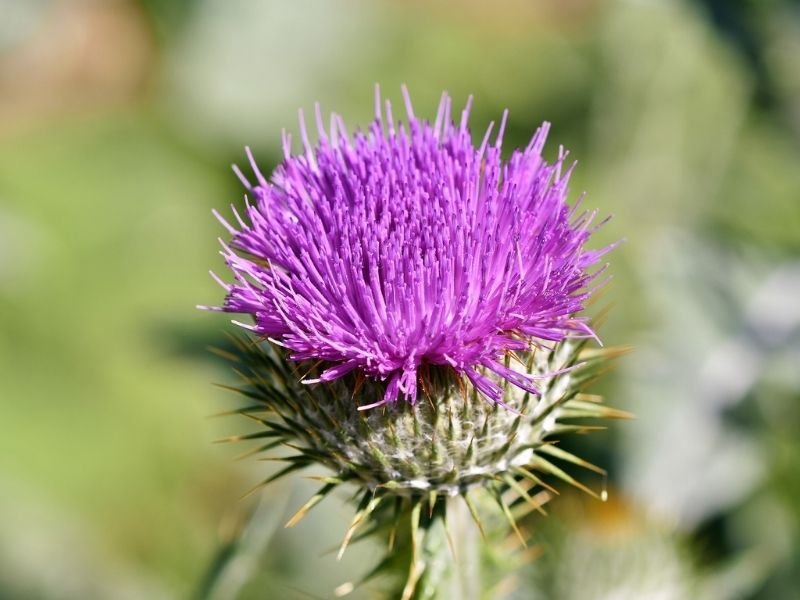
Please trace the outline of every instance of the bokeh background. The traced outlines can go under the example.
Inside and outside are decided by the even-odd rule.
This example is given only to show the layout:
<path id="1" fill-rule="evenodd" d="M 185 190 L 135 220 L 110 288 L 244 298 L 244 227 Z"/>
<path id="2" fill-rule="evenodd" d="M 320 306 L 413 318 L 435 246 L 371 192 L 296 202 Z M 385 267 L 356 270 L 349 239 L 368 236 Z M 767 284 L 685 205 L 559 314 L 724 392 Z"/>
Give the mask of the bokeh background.
<path id="1" fill-rule="evenodd" d="M 327 502 L 287 533 L 281 525 L 311 489 L 307 482 L 281 483 L 246 501 L 238 498 L 275 467 L 255 460 L 234 461 L 241 449 L 211 444 L 215 438 L 240 431 L 242 422 L 207 418 L 235 401 L 211 382 L 230 380 L 229 369 L 205 347 L 225 343 L 228 319 L 193 308 L 222 300 L 206 270 L 222 267 L 215 238 L 224 233 L 209 212 L 242 200 L 242 190 L 229 168 L 250 144 L 266 171 L 278 160 L 280 128 L 296 129 L 296 110 L 319 101 L 354 124 L 369 121 L 375 81 L 397 102 L 401 83 L 409 84 L 417 114 L 433 115 L 439 94 L 446 88 L 459 103 L 475 94 L 474 132 L 510 108 L 508 144 L 522 145 L 541 120 L 553 121 L 549 156 L 563 143 L 579 162 L 572 192 L 588 191 L 587 205 L 615 215 L 596 241 L 627 240 L 613 255 L 613 279 L 601 302 L 616 305 L 602 333 L 607 344 L 635 347 L 599 387 L 613 405 L 634 412 L 639 418 L 573 444 L 610 470 L 607 504 L 567 494 L 537 526 L 543 555 L 521 574 L 518 598 L 784 599 L 800 595 L 800 2 L 773 0 L 455 0 L 394 2 L 371 0 L 0 0 L 0 599 L 171 599 L 195 595 L 216 564 L 226 566 L 213 598 L 324 598 L 373 564 L 374 550 L 355 548 L 338 564 L 332 552 L 346 529 L 347 497 Z M 261 525 L 236 543 L 230 541 L 253 502 L 261 502 Z"/>

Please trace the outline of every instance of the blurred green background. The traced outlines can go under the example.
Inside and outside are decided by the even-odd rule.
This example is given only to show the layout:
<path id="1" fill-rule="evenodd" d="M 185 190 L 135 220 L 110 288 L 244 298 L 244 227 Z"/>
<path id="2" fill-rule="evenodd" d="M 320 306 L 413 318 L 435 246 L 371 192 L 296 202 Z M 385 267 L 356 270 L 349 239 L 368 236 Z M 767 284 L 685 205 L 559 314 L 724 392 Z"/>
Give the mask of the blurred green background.
<path id="1" fill-rule="evenodd" d="M 241 421 L 206 418 L 232 405 L 232 397 L 210 383 L 229 380 L 227 366 L 205 350 L 232 328 L 224 316 L 198 312 L 193 305 L 218 303 L 222 293 L 205 272 L 222 267 L 215 238 L 224 233 L 209 212 L 241 200 L 242 190 L 229 168 L 250 144 L 265 169 L 276 164 L 281 127 L 296 131 L 296 110 L 317 100 L 355 125 L 369 121 L 375 81 L 397 102 L 401 82 L 409 85 L 417 113 L 432 116 L 442 89 L 460 102 L 475 94 L 474 132 L 510 108 L 508 144 L 523 144 L 541 120 L 553 121 L 549 157 L 563 144 L 579 162 L 572 192 L 588 191 L 587 204 L 615 217 L 598 235 L 597 243 L 627 239 L 612 256 L 614 278 L 603 299 L 616 305 L 602 333 L 606 343 L 636 347 L 600 387 L 612 405 L 635 412 L 638 418 L 578 444 L 611 472 L 607 504 L 566 496 L 537 525 L 544 554 L 520 575 L 519 598 L 592 599 L 784 599 L 800 595 L 800 2 L 773 0 L 520 0 L 510 1 L 0 0 L 0 599 L 186 599 L 197 589 L 217 553 L 255 500 L 238 498 L 273 468 L 267 462 L 232 460 L 243 449 L 210 444 L 217 437 L 241 431 Z M 370 548 L 356 548 L 339 564 L 330 552 L 346 529 L 347 498 L 322 504 L 302 525 L 285 533 L 280 526 L 308 494 L 308 482 L 276 484 L 261 496 L 263 521 L 225 577 L 216 598 L 329 598 L 336 586 L 365 572 L 375 558 Z"/>

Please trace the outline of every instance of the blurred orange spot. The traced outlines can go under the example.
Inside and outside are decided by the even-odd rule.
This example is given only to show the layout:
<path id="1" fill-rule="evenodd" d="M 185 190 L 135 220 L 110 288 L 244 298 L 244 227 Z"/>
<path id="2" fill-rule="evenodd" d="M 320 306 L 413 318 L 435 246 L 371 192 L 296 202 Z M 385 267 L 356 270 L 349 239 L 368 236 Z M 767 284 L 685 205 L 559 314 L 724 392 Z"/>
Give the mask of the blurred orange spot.
<path id="1" fill-rule="evenodd" d="M 154 39 L 144 15 L 134 2 L 126 0 L 54 0 L 29 37 L 0 56 L 0 86 L 4 91 L 0 98 L 0 132 L 46 117 L 98 111 L 140 99 L 145 92 L 155 57 Z"/>

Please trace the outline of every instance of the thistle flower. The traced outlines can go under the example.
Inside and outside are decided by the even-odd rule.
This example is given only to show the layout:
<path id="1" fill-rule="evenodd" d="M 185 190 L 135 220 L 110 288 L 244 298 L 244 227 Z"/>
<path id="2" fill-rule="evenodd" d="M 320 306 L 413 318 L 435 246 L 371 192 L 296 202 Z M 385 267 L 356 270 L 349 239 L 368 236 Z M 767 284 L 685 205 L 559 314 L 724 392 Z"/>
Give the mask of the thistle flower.
<path id="1" fill-rule="evenodd" d="M 289 135 L 283 138 L 284 160 L 268 182 L 249 155 L 257 184 L 240 176 L 255 203 L 247 205 L 244 219 L 235 211 L 238 229 L 219 217 L 234 239 L 222 252 L 237 281 L 228 290 L 222 311 L 252 315 L 255 324 L 242 326 L 289 349 L 291 360 L 322 360 L 327 368 L 306 383 L 330 382 L 354 370 L 387 383 L 382 399 L 361 408 L 393 403 L 401 393 L 412 405 L 417 401 L 421 370 L 428 366 L 448 367 L 469 380 L 489 401 L 504 404 L 502 389 L 487 373 L 496 375 L 527 391 L 538 394 L 532 375 L 508 368 L 498 359 L 510 352 L 528 351 L 532 344 L 561 340 L 570 335 L 594 335 L 580 312 L 598 272 L 588 273 L 608 249 L 585 250 L 594 213 L 579 213 L 565 202 L 571 168 L 563 173 L 564 151 L 553 165 L 541 158 L 549 124 L 542 124 L 524 150 L 516 150 L 505 163 L 500 154 L 507 111 L 492 142 L 492 125 L 477 148 L 468 129 L 469 103 L 456 124 L 451 121 L 451 99 L 443 94 L 434 124 L 417 119 L 404 87 L 407 124 L 395 124 L 388 101 L 383 112 L 377 91 L 375 120 L 367 131 L 349 135 L 341 118 L 334 115 L 327 131 L 317 107 L 318 145 L 311 145 L 301 114 L 300 128 L 305 153 L 292 157 Z"/>
<path id="2" fill-rule="evenodd" d="M 604 268 L 598 261 L 610 248 L 586 250 L 595 214 L 567 204 L 567 185 L 572 167 L 564 169 L 565 151 L 550 165 L 541 156 L 549 125 L 542 125 L 524 150 L 515 150 L 505 162 L 500 153 L 507 112 L 493 140 L 492 125 L 476 148 L 468 128 L 469 102 L 456 123 L 451 119 L 451 99 L 444 94 L 433 125 L 416 117 L 404 88 L 407 123 L 395 122 L 389 101 L 383 107 L 376 89 L 376 118 L 367 131 L 349 135 L 341 118 L 333 114 L 327 131 L 317 107 L 318 143 L 311 145 L 301 114 L 302 153 L 293 157 L 289 135 L 283 137 L 284 159 L 268 181 L 247 151 L 256 180 L 255 185 L 236 169 L 249 194 L 244 217 L 234 209 L 236 227 L 217 215 L 232 237 L 222 253 L 236 280 L 230 285 L 217 278 L 228 294 L 219 310 L 251 315 L 253 324 L 239 323 L 255 336 L 235 339 L 241 384 L 234 388 L 251 401 L 238 411 L 261 424 L 264 430 L 226 440 L 261 439 L 257 452 L 289 447 L 294 454 L 277 457 L 288 465 L 263 483 L 306 467 L 322 466 L 334 473 L 286 525 L 296 524 L 308 510 L 341 485 L 357 485 L 361 501 L 342 545 L 342 552 L 359 529 L 388 536 L 390 549 L 405 540 L 407 571 L 402 598 L 434 596 L 418 590 L 441 588 L 441 534 L 457 496 L 482 529 L 480 503 L 489 498 L 524 544 L 526 537 L 516 522 L 549 500 L 554 490 L 542 477 L 549 475 L 593 493 L 556 464 L 561 460 L 605 474 L 603 470 L 558 447 L 552 437 L 569 432 L 586 432 L 598 427 L 569 422 L 574 419 L 627 417 L 582 391 L 604 362 L 620 353 L 613 349 L 589 350 L 586 343 L 596 336 L 591 321 L 580 315 Z M 387 571 L 397 548 L 371 574 Z"/>

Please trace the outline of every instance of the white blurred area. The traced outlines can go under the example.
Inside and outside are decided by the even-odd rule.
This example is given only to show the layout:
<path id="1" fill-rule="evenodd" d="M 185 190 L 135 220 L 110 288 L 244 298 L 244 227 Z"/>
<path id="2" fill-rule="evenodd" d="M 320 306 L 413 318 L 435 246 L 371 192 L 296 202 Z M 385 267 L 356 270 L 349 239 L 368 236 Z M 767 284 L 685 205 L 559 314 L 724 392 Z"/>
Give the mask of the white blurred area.
<path id="1" fill-rule="evenodd" d="M 800 390 L 800 371 L 796 369 L 800 355 L 800 313 L 796 299 L 800 293 L 800 262 L 771 264 L 763 257 L 751 257 L 744 261 L 724 253 L 700 239 L 676 232 L 666 232 L 651 250 L 658 266 L 647 272 L 646 288 L 650 305 L 654 308 L 654 329 L 647 333 L 625 372 L 625 393 L 633 410 L 638 409 L 649 417 L 625 432 L 626 488 L 656 513 L 688 531 L 751 496 L 764 482 L 769 460 L 752 433 L 730 421 L 730 413 L 746 402 L 759 402 L 769 417 L 769 399 L 760 397 L 758 386 L 776 385 L 789 390 Z"/>

